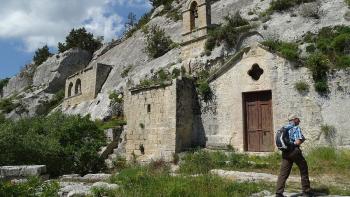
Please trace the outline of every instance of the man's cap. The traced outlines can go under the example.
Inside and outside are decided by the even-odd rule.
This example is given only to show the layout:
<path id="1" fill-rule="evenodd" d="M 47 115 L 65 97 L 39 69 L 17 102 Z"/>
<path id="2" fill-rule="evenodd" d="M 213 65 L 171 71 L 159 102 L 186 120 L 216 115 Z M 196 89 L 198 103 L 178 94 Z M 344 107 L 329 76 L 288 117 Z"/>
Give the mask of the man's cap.
<path id="1" fill-rule="evenodd" d="M 288 120 L 291 121 L 289 120 L 293 120 L 300 117 L 296 116 L 298 115 L 293 114 L 289 116 Z"/>

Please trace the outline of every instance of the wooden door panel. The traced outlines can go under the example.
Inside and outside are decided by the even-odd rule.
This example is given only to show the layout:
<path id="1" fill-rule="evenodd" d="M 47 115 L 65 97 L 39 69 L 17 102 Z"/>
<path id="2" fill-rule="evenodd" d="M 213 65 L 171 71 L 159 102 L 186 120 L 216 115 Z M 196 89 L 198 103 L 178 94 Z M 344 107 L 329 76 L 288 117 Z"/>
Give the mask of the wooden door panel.
<path id="1" fill-rule="evenodd" d="M 246 116 L 245 119 L 246 137 L 247 151 L 273 151 L 273 143 L 272 120 L 271 97 L 271 92 L 255 92 L 253 93 L 248 93 L 244 95 L 245 107 L 245 112 Z"/>

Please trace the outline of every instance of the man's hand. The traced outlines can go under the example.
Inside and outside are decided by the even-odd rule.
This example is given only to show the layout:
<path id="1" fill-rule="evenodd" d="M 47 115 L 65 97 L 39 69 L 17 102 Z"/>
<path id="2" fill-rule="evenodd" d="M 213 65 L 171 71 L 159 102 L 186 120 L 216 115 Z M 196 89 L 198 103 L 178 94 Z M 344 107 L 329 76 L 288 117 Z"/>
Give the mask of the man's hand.
<path id="1" fill-rule="evenodd" d="M 299 146 L 304 142 L 302 140 L 298 139 L 296 140 L 295 140 L 294 144 L 298 146 Z"/>

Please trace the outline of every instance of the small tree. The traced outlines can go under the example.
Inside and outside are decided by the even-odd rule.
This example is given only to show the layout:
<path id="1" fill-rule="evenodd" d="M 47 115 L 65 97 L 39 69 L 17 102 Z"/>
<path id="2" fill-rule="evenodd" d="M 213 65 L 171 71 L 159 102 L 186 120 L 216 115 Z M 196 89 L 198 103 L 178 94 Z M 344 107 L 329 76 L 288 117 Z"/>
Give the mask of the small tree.
<path id="1" fill-rule="evenodd" d="M 148 57 L 157 58 L 163 55 L 169 51 L 170 49 L 171 51 L 171 46 L 173 42 L 170 37 L 170 36 L 165 35 L 165 31 L 158 26 L 156 25 L 152 25 L 148 31 L 147 29 L 146 40 L 146 46 L 144 50 L 150 56 Z"/>
<path id="2" fill-rule="evenodd" d="M 46 45 L 41 48 L 38 48 L 35 52 L 35 56 L 34 54 L 33 60 L 36 66 L 40 65 L 41 64 L 47 60 L 51 55 L 52 57 L 52 52 L 51 54 L 47 45 Z"/>
<path id="3" fill-rule="evenodd" d="M 93 34 L 86 31 L 87 30 L 83 27 L 75 30 L 74 27 L 71 31 L 67 37 L 66 35 L 66 43 L 60 43 L 59 41 L 58 46 L 59 52 L 63 52 L 69 49 L 74 48 L 78 48 L 86 50 L 92 53 L 99 49 L 102 46 L 101 39 L 95 39 Z"/>
<path id="4" fill-rule="evenodd" d="M 125 26 L 125 30 L 126 32 L 133 28 L 137 23 L 136 20 L 136 15 L 132 12 L 131 12 L 128 14 L 127 21 L 124 26 Z"/>

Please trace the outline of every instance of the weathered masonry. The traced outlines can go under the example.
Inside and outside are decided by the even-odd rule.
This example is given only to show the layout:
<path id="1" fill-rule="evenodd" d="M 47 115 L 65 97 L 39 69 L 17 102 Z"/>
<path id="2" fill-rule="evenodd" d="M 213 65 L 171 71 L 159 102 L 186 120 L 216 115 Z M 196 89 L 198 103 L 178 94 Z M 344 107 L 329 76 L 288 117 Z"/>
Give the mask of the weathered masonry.
<path id="1" fill-rule="evenodd" d="M 193 146 L 193 122 L 193 108 L 194 86 L 192 81 L 183 77 L 182 79 L 176 79 L 164 85 L 159 86 L 131 89 L 125 93 L 124 106 L 126 118 L 128 123 L 127 132 L 126 154 L 128 161 L 134 158 L 140 161 L 149 161 L 152 159 L 163 159 L 171 162 L 173 154 L 186 150 Z"/>
<path id="2" fill-rule="evenodd" d="M 274 151 L 274 132 L 287 122 L 289 114 L 297 114 L 301 119 L 301 127 L 307 140 L 305 145 L 330 143 L 339 146 L 349 146 L 350 142 L 348 122 L 349 118 L 347 111 L 350 105 L 348 76 L 333 77 L 329 80 L 331 92 L 328 99 L 321 96 L 314 91 L 312 76 L 306 67 L 295 68 L 291 62 L 266 50 L 262 46 L 258 45 L 252 47 L 248 52 L 238 53 L 232 61 L 227 63 L 209 79 L 214 96 L 212 101 L 203 105 L 202 114 L 204 129 L 207 138 L 206 147 L 224 147 L 231 146 L 241 151 L 258 152 L 267 152 Z M 320 130 L 322 124 L 328 124 L 336 126 L 336 134 L 330 140 Z M 302 81 L 310 84 L 310 91 L 304 95 L 300 94 L 294 87 L 296 83 Z"/>
<path id="3" fill-rule="evenodd" d="M 103 64 L 98 63 L 93 66 L 88 67 L 72 75 L 66 79 L 65 90 L 65 97 L 63 107 L 66 108 L 74 106 L 84 101 L 88 101 L 93 100 L 100 91 L 105 81 L 106 80 L 111 69 L 111 66 Z"/>
<path id="4" fill-rule="evenodd" d="M 193 58 L 197 57 L 203 52 L 208 32 L 208 29 L 211 24 L 211 18 L 210 14 L 211 12 L 210 7 L 210 3 L 206 0 L 190 0 L 186 3 L 186 7 L 182 14 L 183 18 L 183 30 L 182 37 L 183 35 L 182 50 L 182 60 L 189 60 Z"/>

